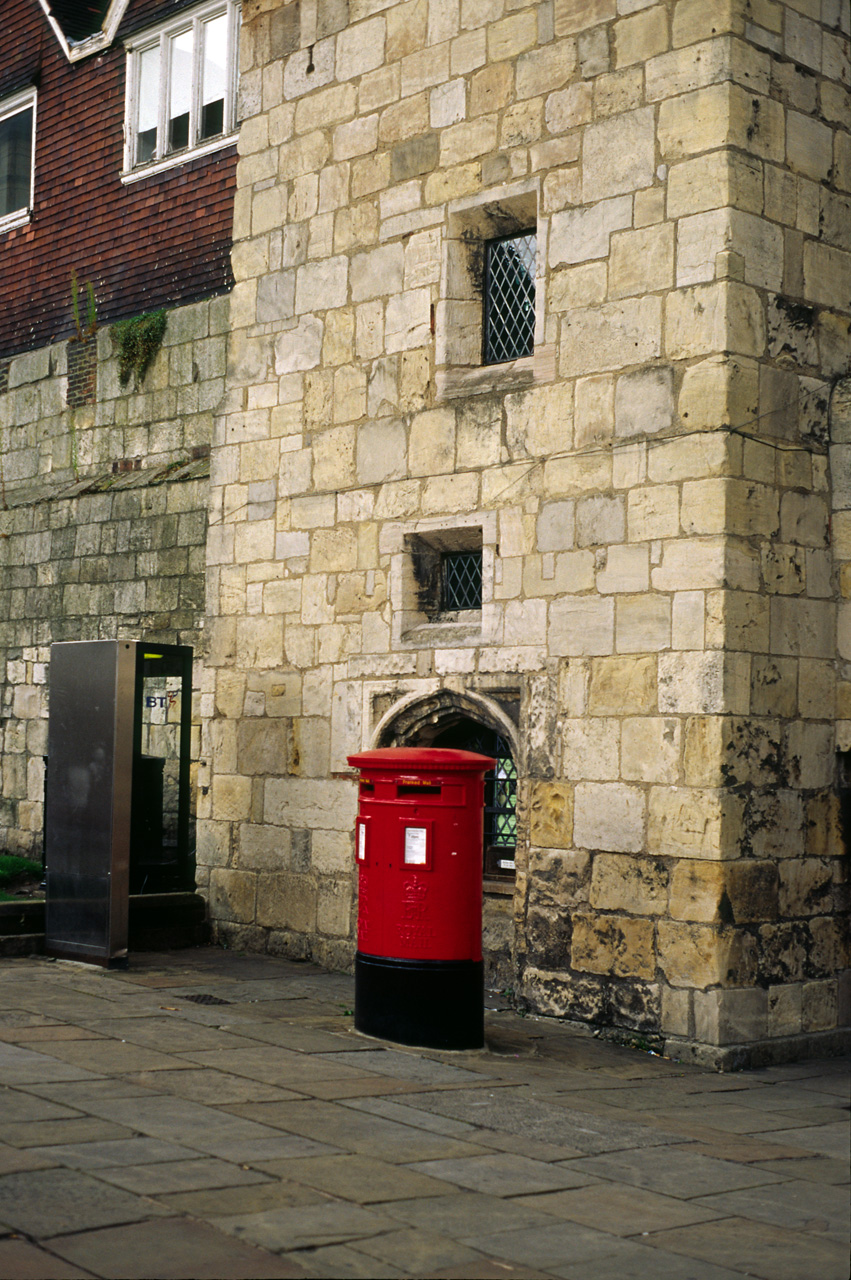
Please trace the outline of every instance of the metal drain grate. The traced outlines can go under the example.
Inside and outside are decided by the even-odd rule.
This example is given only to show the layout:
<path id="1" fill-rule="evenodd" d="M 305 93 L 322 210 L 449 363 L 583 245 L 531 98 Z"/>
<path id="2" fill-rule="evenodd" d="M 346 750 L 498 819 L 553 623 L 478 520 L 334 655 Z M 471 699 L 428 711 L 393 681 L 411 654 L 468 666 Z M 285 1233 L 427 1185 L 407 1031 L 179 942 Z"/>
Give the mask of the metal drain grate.
<path id="1" fill-rule="evenodd" d="M 188 995 L 181 997 L 186 1001 L 192 1002 L 201 1005 L 210 1005 L 217 1006 L 230 1005 L 232 1002 L 207 993 L 202 993 Z"/>

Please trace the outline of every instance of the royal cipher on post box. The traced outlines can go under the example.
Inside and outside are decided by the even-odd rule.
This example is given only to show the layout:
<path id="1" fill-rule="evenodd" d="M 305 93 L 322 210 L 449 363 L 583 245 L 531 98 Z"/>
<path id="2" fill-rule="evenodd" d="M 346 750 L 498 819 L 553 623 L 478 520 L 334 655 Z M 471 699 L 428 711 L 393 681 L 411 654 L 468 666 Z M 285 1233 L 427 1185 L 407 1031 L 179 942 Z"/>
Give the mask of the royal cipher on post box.
<path id="1" fill-rule="evenodd" d="M 347 761 L 361 772 L 355 848 L 359 874 L 359 913 L 355 998 L 355 1027 L 362 1032 L 401 1043 L 437 1048 L 475 1048 L 483 1046 L 482 878 L 484 774 L 495 765 L 493 759 L 466 750 L 387 748 L 350 755 Z"/>

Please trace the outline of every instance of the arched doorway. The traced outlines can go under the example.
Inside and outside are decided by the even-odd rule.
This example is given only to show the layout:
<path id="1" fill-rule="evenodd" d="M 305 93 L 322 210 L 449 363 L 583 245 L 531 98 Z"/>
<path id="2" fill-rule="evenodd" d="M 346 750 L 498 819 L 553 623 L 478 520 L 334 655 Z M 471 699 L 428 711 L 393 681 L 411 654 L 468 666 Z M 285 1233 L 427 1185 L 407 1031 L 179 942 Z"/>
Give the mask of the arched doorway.
<path id="1" fill-rule="evenodd" d="M 485 700 L 445 690 L 422 699 L 418 699 L 390 711 L 379 728 L 376 737 L 376 746 L 402 746 L 443 747 L 474 751 L 491 756 L 496 760 L 495 768 L 486 775 L 483 854 L 483 867 L 486 880 L 512 881 L 516 874 L 518 762 L 515 728 L 500 708 Z"/>

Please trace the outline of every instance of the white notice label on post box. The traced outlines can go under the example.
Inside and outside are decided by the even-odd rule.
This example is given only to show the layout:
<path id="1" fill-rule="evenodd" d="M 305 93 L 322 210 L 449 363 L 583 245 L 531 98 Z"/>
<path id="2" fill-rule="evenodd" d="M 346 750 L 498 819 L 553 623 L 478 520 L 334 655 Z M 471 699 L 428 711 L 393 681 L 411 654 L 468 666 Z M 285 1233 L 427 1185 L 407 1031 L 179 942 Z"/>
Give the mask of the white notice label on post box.
<path id="1" fill-rule="evenodd" d="M 365 861 L 366 849 L 366 824 L 361 822 L 358 826 L 358 860 Z"/>
<path id="2" fill-rule="evenodd" d="M 404 863 L 414 865 L 426 865 L 426 842 L 427 832 L 425 828 L 407 827 L 405 833 Z"/>

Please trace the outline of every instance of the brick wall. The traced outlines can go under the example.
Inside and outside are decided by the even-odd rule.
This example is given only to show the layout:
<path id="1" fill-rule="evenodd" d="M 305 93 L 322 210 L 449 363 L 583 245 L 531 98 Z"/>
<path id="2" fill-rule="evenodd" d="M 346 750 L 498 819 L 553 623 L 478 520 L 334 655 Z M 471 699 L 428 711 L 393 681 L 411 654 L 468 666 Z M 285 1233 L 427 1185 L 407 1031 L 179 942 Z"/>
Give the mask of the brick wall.
<path id="1" fill-rule="evenodd" d="M 34 207 L 30 223 L 0 235 L 4 294 L 0 320 L 0 357 L 37 348 L 73 332 L 70 274 L 76 269 L 81 284 L 93 283 L 101 323 L 168 305 L 173 306 L 228 290 L 230 283 L 229 252 L 236 155 L 233 147 L 125 186 L 122 182 L 125 75 L 125 50 L 117 41 L 107 52 L 69 65 L 37 4 L 27 0 L 5 0 L 3 11 L 3 49 L 0 55 L 0 98 L 34 83 L 38 86 Z M 121 30 L 159 17 L 186 5 L 131 5 Z"/>

